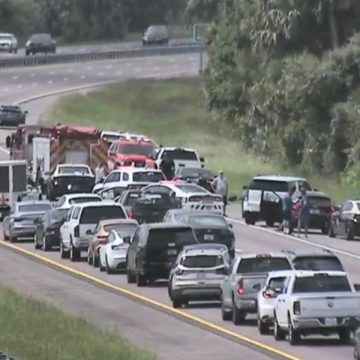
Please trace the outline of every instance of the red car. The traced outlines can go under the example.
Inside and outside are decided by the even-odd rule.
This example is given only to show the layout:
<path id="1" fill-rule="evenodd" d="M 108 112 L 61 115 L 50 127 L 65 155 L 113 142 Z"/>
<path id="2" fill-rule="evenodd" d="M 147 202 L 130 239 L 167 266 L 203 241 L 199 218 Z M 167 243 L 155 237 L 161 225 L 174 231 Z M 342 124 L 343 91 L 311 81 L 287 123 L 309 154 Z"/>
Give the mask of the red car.
<path id="1" fill-rule="evenodd" d="M 109 149 L 108 154 L 108 165 L 109 171 L 123 166 L 131 166 L 140 167 L 155 168 L 155 162 L 156 148 L 153 143 L 149 140 L 142 140 L 138 141 L 132 140 L 126 140 L 122 139 L 112 143 Z"/>

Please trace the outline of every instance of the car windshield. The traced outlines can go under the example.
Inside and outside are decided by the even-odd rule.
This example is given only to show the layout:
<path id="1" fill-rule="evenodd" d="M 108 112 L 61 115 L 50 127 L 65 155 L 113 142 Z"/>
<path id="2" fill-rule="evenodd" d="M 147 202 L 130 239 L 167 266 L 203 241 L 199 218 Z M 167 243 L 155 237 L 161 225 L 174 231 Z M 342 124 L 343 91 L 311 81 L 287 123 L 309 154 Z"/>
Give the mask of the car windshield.
<path id="1" fill-rule="evenodd" d="M 167 156 L 173 160 L 187 160 L 198 161 L 198 158 L 195 152 L 193 151 L 180 149 L 177 149 L 173 150 L 165 150 L 163 154 L 163 158 Z"/>
<path id="2" fill-rule="evenodd" d="M 134 172 L 133 175 L 133 181 L 136 182 L 143 182 L 156 183 L 160 181 L 165 180 L 165 178 L 162 172 L 146 171 L 148 172 L 142 171 L 144 172 Z"/>
<path id="3" fill-rule="evenodd" d="M 113 228 L 119 236 L 123 238 L 126 237 L 133 237 L 138 226 L 135 224 L 132 225 L 128 224 L 126 226 L 122 225 L 118 226 L 116 226 Z"/>
<path id="4" fill-rule="evenodd" d="M 203 177 L 208 179 L 214 177 L 214 174 L 209 170 L 204 169 L 200 168 L 190 168 L 184 167 L 179 169 L 177 176 L 185 178 L 198 178 Z"/>
<path id="5" fill-rule="evenodd" d="M 12 40 L 13 38 L 13 36 L 9 35 L 0 35 L 0 40 Z"/>
<path id="6" fill-rule="evenodd" d="M 46 212 L 52 209 L 52 205 L 49 203 L 46 203 L 42 204 L 33 204 L 19 205 L 18 209 L 20 213 L 27 212 Z"/>
<path id="7" fill-rule="evenodd" d="M 289 186 L 287 182 L 283 181 L 260 180 L 259 180 L 254 180 L 250 183 L 249 188 L 251 190 L 271 191 L 276 192 L 288 192 Z"/>
<path id="8" fill-rule="evenodd" d="M 240 263 L 238 267 L 237 273 L 267 273 L 272 271 L 291 270 L 291 266 L 287 258 L 283 257 L 269 257 L 265 257 L 247 258 L 241 259 Z"/>
<path id="9" fill-rule="evenodd" d="M 58 172 L 59 170 L 59 174 L 89 174 L 90 172 L 89 168 L 84 166 L 60 166 Z"/>
<path id="10" fill-rule="evenodd" d="M 351 292 L 351 287 L 348 280 L 346 276 L 331 276 L 319 274 L 320 275 L 311 276 L 297 277 L 294 284 L 293 293 L 312 293 L 335 292 Z"/>
<path id="11" fill-rule="evenodd" d="M 314 196 L 310 195 L 311 196 L 308 196 L 309 203 L 314 206 L 323 207 L 331 207 L 331 199 L 327 197 Z"/>
<path id="12" fill-rule="evenodd" d="M 209 192 L 199 186 L 190 184 L 185 184 L 183 185 L 176 185 L 177 188 L 182 191 L 186 193 L 207 193 Z"/>
<path id="13" fill-rule="evenodd" d="M 31 36 L 30 41 L 36 41 L 40 42 L 45 41 L 50 41 L 51 37 L 50 35 L 46 34 L 35 34 Z"/>
<path id="14" fill-rule="evenodd" d="M 175 243 L 177 247 L 181 247 L 188 245 L 192 245 L 197 243 L 192 230 L 189 228 L 177 228 L 163 229 L 150 229 L 149 236 L 148 240 L 150 245 L 151 243 L 152 248 L 167 248 L 169 243 Z"/>
<path id="15" fill-rule="evenodd" d="M 282 292 L 284 285 L 284 284 L 286 277 L 277 277 L 269 280 L 269 285 L 268 283 L 267 289 L 272 290 L 278 292 Z"/>
<path id="16" fill-rule="evenodd" d="M 155 152 L 155 147 L 151 144 L 121 144 L 118 150 L 119 153 L 127 155 L 132 155 L 149 156 L 147 157 L 153 156 Z"/>
<path id="17" fill-rule="evenodd" d="M 189 256 L 187 255 L 186 257 L 182 259 L 181 263 L 184 267 L 191 268 L 209 268 L 223 265 L 223 258 L 221 255 L 215 256 L 217 255 L 193 255 Z"/>
<path id="18" fill-rule="evenodd" d="M 21 113 L 21 109 L 17 106 L 1 106 L 1 108 L 0 108 L 2 112 L 15 113 Z"/>
<path id="19" fill-rule="evenodd" d="M 71 205 L 74 204 L 78 204 L 88 202 L 100 202 L 101 200 L 101 198 L 97 196 L 90 196 L 88 197 L 83 197 L 73 198 L 69 200 L 69 204 Z"/>
<path id="20" fill-rule="evenodd" d="M 343 267 L 340 261 L 337 257 L 327 256 L 302 256 L 300 257 L 296 257 L 293 261 L 294 266 L 296 270 L 324 271 L 344 271 Z"/>
<path id="21" fill-rule="evenodd" d="M 96 224 L 102 220 L 127 218 L 123 210 L 120 206 L 106 205 L 95 206 L 85 207 L 82 212 L 80 220 L 80 224 Z"/>
<path id="22" fill-rule="evenodd" d="M 187 217 L 190 224 L 190 225 L 195 226 L 205 226 L 209 227 L 209 228 L 213 226 L 216 227 L 228 227 L 228 224 L 224 218 L 220 216 L 211 216 L 213 215 L 205 216 L 197 216 L 191 215 Z"/>
<path id="23" fill-rule="evenodd" d="M 147 30 L 147 34 L 152 35 L 157 34 L 159 35 L 166 34 L 166 27 L 164 26 L 150 26 Z"/>

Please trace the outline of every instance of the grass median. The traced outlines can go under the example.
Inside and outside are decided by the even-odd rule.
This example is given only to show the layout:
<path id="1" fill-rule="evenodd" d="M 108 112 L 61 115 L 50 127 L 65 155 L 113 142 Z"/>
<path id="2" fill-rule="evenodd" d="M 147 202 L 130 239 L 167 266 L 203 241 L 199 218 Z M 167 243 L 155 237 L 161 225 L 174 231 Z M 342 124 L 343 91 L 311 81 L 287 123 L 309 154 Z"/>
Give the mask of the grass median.
<path id="1" fill-rule="evenodd" d="M 176 145 L 192 147 L 196 148 L 205 159 L 207 167 L 215 171 L 220 169 L 224 170 L 229 181 L 231 195 L 238 195 L 242 194 L 242 186 L 248 183 L 252 176 L 259 174 L 270 174 L 279 173 L 295 175 L 302 175 L 300 171 L 293 169 L 284 169 L 279 165 L 261 159 L 252 154 L 246 152 L 238 141 L 226 133 L 222 134 L 207 122 L 208 114 L 204 107 L 200 78 L 177 78 L 175 79 L 155 80 L 151 79 L 143 80 L 134 80 L 110 86 L 104 89 L 84 94 L 71 95 L 61 98 L 52 109 L 48 110 L 41 119 L 48 123 L 86 124 L 106 129 L 135 131 L 144 133 L 154 138 L 158 143 L 171 146 Z M 331 194 L 336 201 L 340 201 L 353 194 L 355 190 L 339 186 L 336 179 L 327 179 L 317 176 L 307 176 L 314 186 Z"/>
<path id="2" fill-rule="evenodd" d="M 28 297 L 20 295 L 12 290 L 0 286 L 0 349 L 9 355 L 22 360 L 77 360 L 81 359 L 92 360 L 104 359 L 109 360 L 152 360 L 156 358 L 145 351 L 138 349 L 116 335 L 102 330 L 91 325 L 83 319 L 68 316 L 51 306 Z"/>

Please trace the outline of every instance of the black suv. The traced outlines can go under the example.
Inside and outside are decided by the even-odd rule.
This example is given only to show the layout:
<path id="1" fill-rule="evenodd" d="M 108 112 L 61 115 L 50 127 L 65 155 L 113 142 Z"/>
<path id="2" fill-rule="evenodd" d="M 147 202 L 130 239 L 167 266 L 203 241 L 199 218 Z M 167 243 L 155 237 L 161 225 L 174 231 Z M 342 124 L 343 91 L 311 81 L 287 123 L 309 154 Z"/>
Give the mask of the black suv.
<path id="1" fill-rule="evenodd" d="M 172 266 L 183 247 L 187 245 L 197 244 L 198 242 L 190 226 L 179 224 L 154 223 L 152 224 L 142 224 L 137 230 L 129 247 L 127 255 L 127 279 L 128 283 L 137 283 L 137 286 L 145 286 L 147 281 L 152 282 L 159 279 L 168 279 Z"/>
<path id="2" fill-rule="evenodd" d="M 144 34 L 142 42 L 143 42 L 143 46 L 150 45 L 168 45 L 169 41 L 169 37 L 168 32 L 166 26 L 162 25 L 154 25 L 149 27 L 148 28 Z"/>
<path id="3" fill-rule="evenodd" d="M 0 125 L 3 126 L 12 126 L 16 127 L 21 124 L 25 124 L 26 116 L 28 112 L 27 111 L 23 112 L 19 106 L 13 105 L 1 105 L 0 108 Z"/>
<path id="4" fill-rule="evenodd" d="M 28 56 L 32 54 L 41 53 L 56 53 L 56 41 L 52 38 L 50 34 L 47 34 L 43 33 L 45 34 L 33 34 L 26 43 L 25 46 L 25 55 Z"/>

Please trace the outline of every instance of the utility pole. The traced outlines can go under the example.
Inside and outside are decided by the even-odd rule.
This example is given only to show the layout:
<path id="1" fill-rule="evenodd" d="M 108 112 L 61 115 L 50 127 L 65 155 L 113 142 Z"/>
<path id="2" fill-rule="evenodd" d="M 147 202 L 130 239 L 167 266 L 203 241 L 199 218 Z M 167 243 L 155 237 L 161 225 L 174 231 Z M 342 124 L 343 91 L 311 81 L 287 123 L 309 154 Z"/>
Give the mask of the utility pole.
<path id="1" fill-rule="evenodd" d="M 336 15 L 337 7 L 337 0 L 329 0 L 329 5 L 328 9 L 329 13 L 329 22 L 330 26 L 331 36 L 332 45 L 333 49 L 339 47 L 339 32 Z"/>

